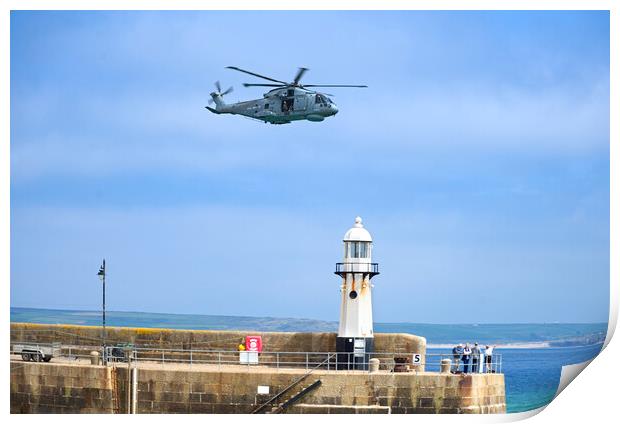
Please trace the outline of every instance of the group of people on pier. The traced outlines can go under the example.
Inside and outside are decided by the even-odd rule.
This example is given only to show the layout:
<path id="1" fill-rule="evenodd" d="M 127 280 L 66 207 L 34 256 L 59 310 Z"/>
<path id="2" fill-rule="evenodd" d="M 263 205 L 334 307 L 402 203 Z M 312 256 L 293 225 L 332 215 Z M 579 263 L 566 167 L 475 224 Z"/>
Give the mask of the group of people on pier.
<path id="1" fill-rule="evenodd" d="M 491 373 L 495 372 L 493 368 L 493 351 L 495 346 L 486 345 L 483 349 L 475 342 L 471 348 L 469 343 L 461 344 L 461 343 L 453 347 L 452 352 L 453 358 L 452 369 L 452 373 L 458 373 L 460 364 L 463 363 L 462 372 L 466 374 L 470 372 L 475 373 Z"/>

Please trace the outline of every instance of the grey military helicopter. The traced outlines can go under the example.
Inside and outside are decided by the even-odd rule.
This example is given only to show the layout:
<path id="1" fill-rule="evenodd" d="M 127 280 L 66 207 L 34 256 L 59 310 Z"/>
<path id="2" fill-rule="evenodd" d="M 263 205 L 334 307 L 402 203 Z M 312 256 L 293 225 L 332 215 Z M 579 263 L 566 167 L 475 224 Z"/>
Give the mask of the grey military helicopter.
<path id="1" fill-rule="evenodd" d="M 314 122 L 319 122 L 338 113 L 338 108 L 330 98 L 331 94 L 317 92 L 309 89 L 317 87 L 343 87 L 366 88 L 366 85 L 330 85 L 300 84 L 300 80 L 308 69 L 303 67 L 299 69 L 293 81 L 289 83 L 235 67 L 229 66 L 228 68 L 273 82 L 256 84 L 244 83 L 244 87 L 275 87 L 263 95 L 263 98 L 230 104 L 224 102 L 223 97 L 233 91 L 233 86 L 222 92 L 219 80 L 215 84 L 217 91 L 210 93 L 209 105 L 215 103 L 215 108 L 206 106 L 208 110 L 216 114 L 233 114 L 240 115 L 272 124 L 285 124 L 299 120 L 306 120 Z"/>

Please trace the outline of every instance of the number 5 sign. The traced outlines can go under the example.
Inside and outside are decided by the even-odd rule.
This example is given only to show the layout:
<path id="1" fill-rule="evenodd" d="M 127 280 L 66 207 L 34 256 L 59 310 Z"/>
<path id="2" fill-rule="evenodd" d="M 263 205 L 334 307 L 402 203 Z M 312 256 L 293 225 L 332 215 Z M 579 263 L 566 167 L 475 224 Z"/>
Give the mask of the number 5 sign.
<path id="1" fill-rule="evenodd" d="M 262 340 L 261 336 L 246 336 L 246 348 L 248 352 L 262 352 Z"/>
<path id="2" fill-rule="evenodd" d="M 415 353 L 412 357 L 412 364 L 421 364 L 422 362 L 422 358 L 421 354 Z"/>

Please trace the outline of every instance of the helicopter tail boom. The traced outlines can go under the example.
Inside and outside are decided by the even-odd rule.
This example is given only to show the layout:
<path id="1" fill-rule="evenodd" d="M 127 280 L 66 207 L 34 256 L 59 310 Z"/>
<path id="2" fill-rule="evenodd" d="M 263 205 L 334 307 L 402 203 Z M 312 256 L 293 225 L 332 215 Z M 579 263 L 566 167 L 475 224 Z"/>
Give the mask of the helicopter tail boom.
<path id="1" fill-rule="evenodd" d="M 205 106 L 206 110 L 207 109 L 211 112 L 216 114 L 220 114 L 223 112 L 221 112 L 216 109 L 212 108 L 208 106 Z"/>

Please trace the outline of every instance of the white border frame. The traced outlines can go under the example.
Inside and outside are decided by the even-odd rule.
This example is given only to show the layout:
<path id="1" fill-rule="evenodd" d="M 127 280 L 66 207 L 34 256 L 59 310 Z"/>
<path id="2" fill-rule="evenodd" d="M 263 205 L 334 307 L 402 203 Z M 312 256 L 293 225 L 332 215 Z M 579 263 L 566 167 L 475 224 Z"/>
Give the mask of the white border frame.
<path id="1" fill-rule="evenodd" d="M 495 416 L 417 416 L 417 420 L 446 422 L 456 420 L 498 422 L 513 421 L 536 415 L 545 408 L 545 412 L 532 420 L 573 422 L 579 420 L 604 419 L 618 414 L 614 407 L 617 402 L 611 395 L 616 392 L 620 374 L 613 358 L 620 357 L 617 342 L 610 344 L 617 323 L 618 311 L 618 291 L 619 237 L 618 218 L 620 195 L 618 165 L 618 121 L 611 118 L 620 116 L 620 96 L 617 88 L 619 24 L 617 1 L 609 0 L 605 1 L 561 0 L 484 1 L 442 0 L 431 1 L 411 0 L 389 0 L 381 1 L 359 0 L 355 2 L 316 0 L 309 2 L 295 2 L 279 0 L 231 0 L 226 2 L 141 0 L 98 0 L 90 1 L 64 0 L 53 1 L 37 0 L 6 0 L 1 3 L 0 27 L 2 59 L 0 85 L 3 103 L 0 114 L 2 137 L 0 144 L 0 244 L 0 280 L 4 285 L 3 306 L 2 310 L 5 320 L 3 343 L 4 352 L 8 352 L 10 313 L 10 223 L 9 219 L 10 205 L 10 10 L 224 10 L 244 9 L 253 10 L 488 10 L 610 10 L 610 16 L 610 203 L 610 312 L 605 349 L 592 363 L 576 384 L 569 385 L 548 407 L 523 413 Z M 207 418 L 203 416 L 184 416 L 184 420 L 194 421 L 213 420 L 220 422 L 235 422 L 242 417 L 212 415 Z M 7 359 L 3 371 L 5 408 L 8 414 L 8 387 L 6 383 L 11 377 Z M 305 415 L 293 419 L 307 422 L 328 418 Z M 21 422 L 39 418 L 35 416 L 11 416 L 11 420 Z M 83 421 L 83 416 L 54 416 L 65 421 Z M 165 415 L 148 416 L 149 421 L 169 420 Z M 393 416 L 389 420 L 400 421 L 411 420 L 410 416 Z M 376 419 L 376 416 L 364 416 L 363 421 Z M 97 416 L 88 419 L 103 420 L 109 417 Z M 115 417 L 114 419 L 129 419 L 129 417 Z M 262 415 L 257 421 L 268 419 Z"/>

